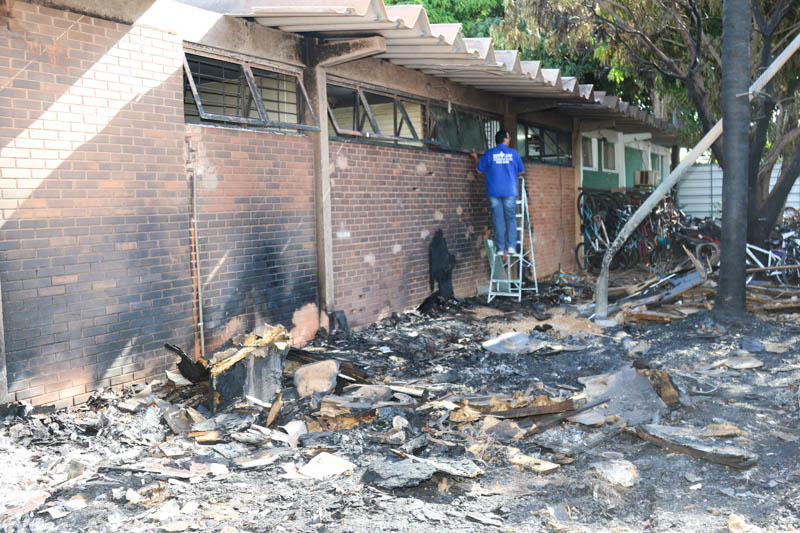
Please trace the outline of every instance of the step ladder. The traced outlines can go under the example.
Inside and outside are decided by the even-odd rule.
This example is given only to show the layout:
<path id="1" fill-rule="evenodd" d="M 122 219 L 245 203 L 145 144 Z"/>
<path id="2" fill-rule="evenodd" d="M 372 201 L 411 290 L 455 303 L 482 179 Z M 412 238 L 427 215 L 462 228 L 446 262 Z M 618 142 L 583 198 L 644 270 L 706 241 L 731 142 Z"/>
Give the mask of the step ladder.
<path id="1" fill-rule="evenodd" d="M 524 177 L 520 176 L 519 181 L 516 216 L 517 222 L 517 252 L 513 254 L 507 254 L 501 257 L 497 256 L 495 243 L 491 240 L 486 240 L 486 245 L 489 256 L 491 278 L 488 293 L 488 303 L 498 296 L 512 297 L 521 302 L 523 291 L 534 291 L 538 294 L 538 286 L 533 246 L 532 229 L 528 200 Z M 532 278 L 532 286 L 525 286 L 526 278 L 524 274 L 528 269 Z"/>

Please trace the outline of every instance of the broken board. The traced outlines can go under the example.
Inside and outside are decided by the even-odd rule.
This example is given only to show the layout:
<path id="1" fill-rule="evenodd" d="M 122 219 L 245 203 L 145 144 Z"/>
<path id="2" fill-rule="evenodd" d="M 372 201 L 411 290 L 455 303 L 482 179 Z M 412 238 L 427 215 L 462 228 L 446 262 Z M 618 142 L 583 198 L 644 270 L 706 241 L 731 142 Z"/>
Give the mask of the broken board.
<path id="1" fill-rule="evenodd" d="M 636 434 L 641 438 L 671 451 L 687 455 L 714 463 L 733 467 L 739 469 L 746 469 L 755 465 L 758 460 L 758 456 L 741 448 L 733 446 L 716 444 L 711 438 L 700 436 L 690 428 L 683 428 L 651 424 L 644 424 L 636 429 Z"/>

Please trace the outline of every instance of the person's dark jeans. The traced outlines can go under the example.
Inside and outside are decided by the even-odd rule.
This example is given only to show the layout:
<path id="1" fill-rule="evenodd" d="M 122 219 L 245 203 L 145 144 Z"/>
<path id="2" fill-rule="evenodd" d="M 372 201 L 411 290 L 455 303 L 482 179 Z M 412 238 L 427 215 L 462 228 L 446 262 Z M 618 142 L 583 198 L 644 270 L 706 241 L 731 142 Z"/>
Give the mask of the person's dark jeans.
<path id="1" fill-rule="evenodd" d="M 494 229 L 494 241 L 498 252 L 506 251 L 510 249 L 516 250 L 517 244 L 516 205 L 516 197 L 489 197 L 492 213 L 492 218 Z"/>

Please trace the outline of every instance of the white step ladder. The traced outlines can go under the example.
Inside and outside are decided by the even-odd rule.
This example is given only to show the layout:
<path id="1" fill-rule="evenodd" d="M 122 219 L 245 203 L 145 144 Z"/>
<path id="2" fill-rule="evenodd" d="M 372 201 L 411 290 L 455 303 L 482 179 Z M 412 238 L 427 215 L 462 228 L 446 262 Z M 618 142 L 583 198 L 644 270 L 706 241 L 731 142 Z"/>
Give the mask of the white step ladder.
<path id="1" fill-rule="evenodd" d="M 487 250 L 489 254 L 490 270 L 491 275 L 488 296 L 488 303 L 498 296 L 505 296 L 514 298 L 521 302 L 523 291 L 534 291 L 538 294 L 538 285 L 533 247 L 532 228 L 524 177 L 519 176 L 519 195 L 516 202 L 517 208 L 516 212 L 518 243 L 515 254 L 507 254 L 501 257 L 496 255 L 496 244 L 491 240 L 486 241 Z M 533 282 L 533 286 L 524 287 L 524 273 L 526 269 L 530 269 Z"/>

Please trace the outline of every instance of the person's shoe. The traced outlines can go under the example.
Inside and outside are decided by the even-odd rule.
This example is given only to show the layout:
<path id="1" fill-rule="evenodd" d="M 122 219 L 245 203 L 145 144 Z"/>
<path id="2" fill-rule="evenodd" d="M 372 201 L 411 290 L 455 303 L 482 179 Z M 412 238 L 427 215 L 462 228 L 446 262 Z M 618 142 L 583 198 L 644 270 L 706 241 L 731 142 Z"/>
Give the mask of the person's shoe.
<path id="1" fill-rule="evenodd" d="M 510 255 L 512 255 L 516 254 L 515 248 L 511 247 L 509 248 L 508 248 L 506 253 Z"/>
<path id="2" fill-rule="evenodd" d="M 502 257 L 504 256 L 504 252 L 503 250 L 499 250 L 496 252 L 496 256 L 498 257 Z"/>

